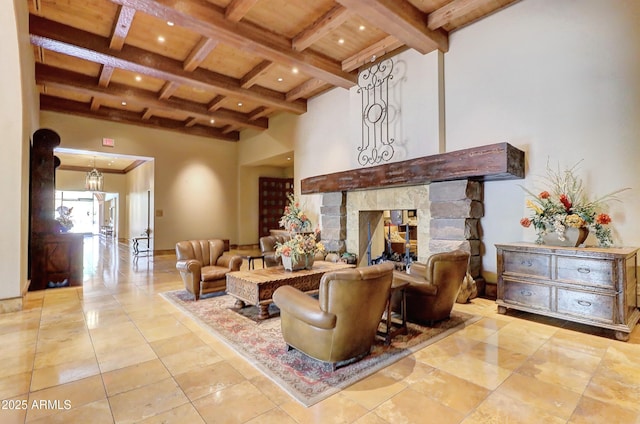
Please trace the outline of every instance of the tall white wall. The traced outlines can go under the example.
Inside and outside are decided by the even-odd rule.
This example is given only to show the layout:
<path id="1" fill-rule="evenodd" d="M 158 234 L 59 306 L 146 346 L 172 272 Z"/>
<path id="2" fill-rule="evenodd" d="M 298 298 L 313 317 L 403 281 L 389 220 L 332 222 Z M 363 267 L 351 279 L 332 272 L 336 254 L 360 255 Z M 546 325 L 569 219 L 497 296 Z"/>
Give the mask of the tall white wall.
<path id="1" fill-rule="evenodd" d="M 495 279 L 495 243 L 535 239 L 534 229 L 523 229 L 518 224 L 519 218 L 529 215 L 524 206 L 525 196 L 518 183 L 535 190 L 548 160 L 553 166 L 569 167 L 582 160 L 578 171 L 593 196 L 605 194 L 619 188 L 632 187 L 623 197 L 623 203 L 611 203 L 615 240 L 618 244 L 640 246 L 640 228 L 634 219 L 640 204 L 640 173 L 637 165 L 640 149 L 640 3 L 634 0 L 562 0 L 524 0 L 502 11 L 451 35 L 449 52 L 445 56 L 447 150 L 456 150 L 487 143 L 507 141 L 526 152 L 527 174 L 526 180 L 484 184 L 486 213 L 482 223 L 486 251 L 483 264 L 491 279 Z M 591 237 L 587 243 L 596 243 Z"/>
<path id="2" fill-rule="evenodd" d="M 37 126 L 37 112 L 38 103 L 34 80 L 33 55 L 28 36 L 28 8 L 26 2 L 19 0 L 0 2 L 0 34 L 3 41 L 0 45 L 0 55 L 3 63 L 0 67 L 0 111 L 0 132 L 2 136 L 2 155 L 0 155 L 0 190 L 3 206 L 0 210 L 0 221 L 5 229 L 0 240 L 0 312 L 20 309 L 22 305 L 21 298 L 28 286 L 27 273 L 28 251 L 28 196 L 30 135 Z"/>

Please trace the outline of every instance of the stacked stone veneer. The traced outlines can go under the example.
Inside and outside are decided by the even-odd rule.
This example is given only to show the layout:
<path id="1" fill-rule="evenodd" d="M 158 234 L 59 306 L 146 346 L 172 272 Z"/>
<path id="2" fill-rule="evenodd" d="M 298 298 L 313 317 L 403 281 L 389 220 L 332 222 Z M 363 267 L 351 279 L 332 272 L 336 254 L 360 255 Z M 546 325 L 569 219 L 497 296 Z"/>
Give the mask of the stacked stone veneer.
<path id="1" fill-rule="evenodd" d="M 418 220 L 418 260 L 424 263 L 431 254 L 461 248 L 471 253 L 470 274 L 477 279 L 481 274 L 481 238 L 480 219 L 483 215 L 483 183 L 469 180 L 457 180 L 405 187 L 341 192 L 324 193 L 321 208 L 322 240 L 328 251 L 343 252 L 347 251 L 357 253 L 361 256 L 364 249 L 361 245 L 366 236 L 365 223 L 360 222 L 362 212 L 402 209 L 416 209 Z"/>
<path id="2" fill-rule="evenodd" d="M 481 237 L 480 218 L 484 215 L 483 198 L 483 183 L 477 181 L 463 180 L 432 183 L 430 186 L 429 197 L 429 206 L 431 215 L 429 249 L 433 253 L 455 250 L 459 248 L 468 251 L 471 255 L 469 273 L 476 279 L 481 276 L 482 267 L 481 252 Z"/>

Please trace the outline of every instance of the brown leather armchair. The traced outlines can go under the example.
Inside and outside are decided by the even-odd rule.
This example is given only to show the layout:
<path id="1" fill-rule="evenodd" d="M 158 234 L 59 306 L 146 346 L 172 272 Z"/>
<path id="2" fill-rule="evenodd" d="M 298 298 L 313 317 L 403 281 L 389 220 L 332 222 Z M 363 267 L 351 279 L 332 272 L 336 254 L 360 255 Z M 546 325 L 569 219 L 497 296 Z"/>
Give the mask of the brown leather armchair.
<path id="1" fill-rule="evenodd" d="M 264 267 L 272 267 L 277 266 L 282 264 L 280 257 L 276 257 L 275 253 L 276 247 L 276 243 L 283 243 L 291 238 L 288 236 L 277 234 L 279 235 L 273 235 L 261 237 L 259 240 L 260 248 L 261 252 L 264 257 Z"/>
<path id="2" fill-rule="evenodd" d="M 414 322 L 427 323 L 432 326 L 435 321 L 448 319 L 467 271 L 470 253 L 460 250 L 434 254 L 428 260 L 426 264 L 415 262 L 411 265 L 409 273 L 394 271 L 394 280 L 406 281 L 410 284 L 405 288 L 406 294 L 407 320 Z M 400 299 L 398 294 L 394 294 L 393 302 L 395 311 L 399 310 Z"/>
<path id="3" fill-rule="evenodd" d="M 333 369 L 341 362 L 358 360 L 368 354 L 374 341 L 379 324 L 389 296 L 393 272 L 393 264 L 386 263 L 378 265 L 337 271 L 325 274 L 320 281 L 318 300 L 290 286 L 279 287 L 273 294 L 273 301 L 280 308 L 282 335 L 289 349 L 294 348 L 313 358 L 332 364 Z"/>
<path id="4" fill-rule="evenodd" d="M 182 277 L 186 290 L 193 294 L 198 301 L 202 294 L 218 291 L 224 291 L 226 287 L 226 273 L 234 271 L 238 271 L 242 265 L 243 257 L 236 255 L 224 254 L 224 242 L 220 240 L 190 240 L 176 243 L 176 254 L 177 260 L 176 267 Z"/>

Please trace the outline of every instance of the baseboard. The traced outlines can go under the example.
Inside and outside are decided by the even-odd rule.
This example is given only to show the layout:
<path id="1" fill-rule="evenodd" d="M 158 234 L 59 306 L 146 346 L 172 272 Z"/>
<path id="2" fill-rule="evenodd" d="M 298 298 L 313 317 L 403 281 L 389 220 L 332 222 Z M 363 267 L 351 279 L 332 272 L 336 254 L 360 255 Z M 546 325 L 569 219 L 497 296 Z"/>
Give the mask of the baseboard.
<path id="1" fill-rule="evenodd" d="M 23 308 L 23 297 L 15 297 L 17 298 L 0 299 L 0 314 L 15 312 L 21 311 Z"/>

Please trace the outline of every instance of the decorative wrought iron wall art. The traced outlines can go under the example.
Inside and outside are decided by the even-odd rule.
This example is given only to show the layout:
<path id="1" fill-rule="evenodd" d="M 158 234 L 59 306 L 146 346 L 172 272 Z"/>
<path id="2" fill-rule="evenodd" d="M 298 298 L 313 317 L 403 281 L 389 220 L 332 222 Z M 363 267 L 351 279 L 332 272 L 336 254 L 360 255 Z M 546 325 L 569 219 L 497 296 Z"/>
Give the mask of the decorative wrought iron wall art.
<path id="1" fill-rule="evenodd" d="M 358 161 L 361 166 L 378 164 L 383 161 L 389 161 L 394 155 L 393 144 L 395 140 L 389 132 L 390 114 L 389 82 L 393 77 L 394 62 L 390 59 L 386 59 L 361 72 L 358 79 L 358 92 L 361 96 L 362 104 L 362 137 L 361 144 L 358 148 Z"/>

